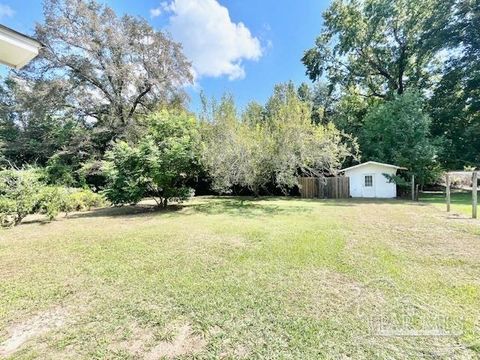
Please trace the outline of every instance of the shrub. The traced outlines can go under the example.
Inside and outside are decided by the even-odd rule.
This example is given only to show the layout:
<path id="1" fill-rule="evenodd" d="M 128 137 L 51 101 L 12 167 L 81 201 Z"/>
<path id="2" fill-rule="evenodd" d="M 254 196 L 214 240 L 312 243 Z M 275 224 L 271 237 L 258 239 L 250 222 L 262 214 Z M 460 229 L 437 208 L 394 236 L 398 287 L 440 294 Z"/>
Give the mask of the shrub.
<path id="1" fill-rule="evenodd" d="M 91 208 L 105 206 L 106 202 L 103 196 L 88 189 L 79 189 L 71 188 L 69 189 L 61 187 L 47 186 L 42 188 L 40 199 L 38 205 L 38 212 L 45 214 L 51 221 L 61 212 L 67 214 L 73 211 L 81 211 L 90 210 Z"/>
<path id="2" fill-rule="evenodd" d="M 76 180 L 74 175 L 75 173 L 74 168 L 71 164 L 67 164 L 64 159 L 60 155 L 56 154 L 49 159 L 45 168 L 46 178 L 47 183 L 56 185 L 73 186 L 77 185 L 78 181 Z"/>
<path id="3" fill-rule="evenodd" d="M 69 199 L 69 195 L 67 189 L 62 187 L 52 186 L 45 186 L 40 189 L 39 201 L 38 199 L 36 212 L 38 212 L 46 215 L 49 220 L 53 220 L 60 212 L 67 212 L 66 209 L 68 205 Z"/>
<path id="4" fill-rule="evenodd" d="M 99 207 L 107 204 L 103 196 L 88 189 L 83 189 L 67 188 L 59 186 L 46 186 L 39 181 L 40 173 L 38 170 L 5 170 L 0 172 L 0 227 L 8 227 L 18 225 L 27 215 L 35 213 L 45 214 L 49 220 L 53 220 L 60 212 L 66 212 L 88 210 L 94 207 Z"/>
<path id="5" fill-rule="evenodd" d="M 193 117 L 185 113 L 170 113 L 166 111 L 162 111 L 153 114 L 146 119 L 147 133 L 138 143 L 134 145 L 124 142 L 117 142 L 110 151 L 106 152 L 106 160 L 103 167 L 107 180 L 106 188 L 104 194 L 114 205 L 133 204 L 138 203 L 142 198 L 150 196 L 157 202 L 158 206 L 166 207 L 169 199 L 182 200 L 191 196 L 192 190 L 186 186 L 187 179 L 197 171 L 196 146 L 198 138 L 197 126 Z"/>
<path id="6" fill-rule="evenodd" d="M 25 216 L 34 212 L 37 206 L 39 198 L 39 191 L 41 187 L 39 180 L 39 172 L 33 169 L 26 170 L 6 170 L 0 171 L 0 222 L 1 226 L 14 226 L 20 223 Z"/>
<path id="7" fill-rule="evenodd" d="M 7 227 L 11 225 L 14 225 L 15 221 L 15 219 L 14 215 L 16 212 L 16 202 L 13 200 L 5 198 L 0 198 L 0 226 L 3 227 Z"/>
<path id="8" fill-rule="evenodd" d="M 65 204 L 65 207 L 63 211 L 67 213 L 73 211 L 78 211 L 89 210 L 96 207 L 101 207 L 107 205 L 105 198 L 100 194 L 94 193 L 93 191 L 86 189 L 82 189 L 76 191 L 69 194 L 68 199 Z"/>

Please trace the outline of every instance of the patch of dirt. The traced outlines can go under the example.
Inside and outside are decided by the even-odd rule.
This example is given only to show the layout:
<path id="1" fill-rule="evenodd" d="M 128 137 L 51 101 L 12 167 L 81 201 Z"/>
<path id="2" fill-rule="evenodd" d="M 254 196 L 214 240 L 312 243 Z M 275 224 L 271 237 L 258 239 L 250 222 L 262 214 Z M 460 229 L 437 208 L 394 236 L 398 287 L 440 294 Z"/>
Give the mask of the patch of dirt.
<path id="1" fill-rule="evenodd" d="M 127 339 L 112 343 L 108 350 L 117 353 L 128 354 L 134 357 L 149 360 L 156 360 L 165 358 L 170 359 L 176 358 L 180 356 L 192 356 L 203 350 L 207 343 L 205 339 L 199 335 L 193 333 L 191 326 L 188 324 L 183 324 L 179 325 L 173 325 L 166 328 L 164 333 L 173 334 L 171 340 L 163 340 L 159 342 L 155 340 L 156 336 L 151 328 L 144 328 L 138 325 L 133 325 L 129 330 L 130 333 Z"/>
<path id="2" fill-rule="evenodd" d="M 15 324 L 7 329 L 9 336 L 4 342 L 0 344 L 0 356 L 7 356 L 11 355 L 17 351 L 28 341 L 33 338 L 40 336 L 65 324 L 68 314 L 64 308 L 58 307 L 39 314 L 21 323 Z"/>
<path id="3" fill-rule="evenodd" d="M 162 341 L 154 346 L 145 356 L 145 359 L 150 360 L 156 360 L 160 358 L 165 358 L 172 359 L 181 356 L 192 356 L 202 351 L 207 343 L 203 337 L 193 333 L 190 325 L 186 324 L 179 326 L 176 330 L 176 335 L 172 341 Z"/>
<path id="4" fill-rule="evenodd" d="M 146 345 L 153 339 L 153 332 L 149 329 L 145 329 L 136 325 L 131 327 L 131 335 L 129 339 L 114 343 L 110 346 L 110 350 L 117 352 L 118 351 L 125 352 L 137 357 L 141 357 L 145 352 Z"/>

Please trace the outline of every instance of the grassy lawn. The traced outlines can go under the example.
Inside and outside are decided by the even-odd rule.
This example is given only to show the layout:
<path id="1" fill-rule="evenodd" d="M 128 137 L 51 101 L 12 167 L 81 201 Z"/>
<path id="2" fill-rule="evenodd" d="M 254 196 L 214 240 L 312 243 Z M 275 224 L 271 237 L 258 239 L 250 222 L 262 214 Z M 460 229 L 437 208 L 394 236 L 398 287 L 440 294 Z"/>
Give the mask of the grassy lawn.
<path id="1" fill-rule="evenodd" d="M 208 358 L 352 358 L 356 359 L 415 358 L 431 359 L 450 358 L 468 359 L 480 357 L 480 221 L 450 218 L 436 207 L 428 204 L 399 201 L 323 201 L 280 198 L 251 199 L 245 198 L 198 198 L 168 212 L 154 212 L 140 208 L 103 209 L 83 214 L 74 214 L 51 223 L 33 221 L 0 233 L 0 352 L 13 358 L 109 359 Z M 428 336 L 433 330 L 447 336 Z"/>
<path id="2" fill-rule="evenodd" d="M 466 215 L 466 216 L 470 217 L 472 213 L 472 195 L 471 191 L 452 191 L 451 196 L 451 212 L 454 214 Z M 431 192 L 429 193 L 422 193 L 420 197 L 420 201 L 429 203 L 433 204 L 442 210 L 446 212 L 446 202 L 445 193 L 439 192 Z M 480 200 L 480 192 L 479 190 L 477 197 Z M 477 211 L 480 212 L 480 209 Z"/>

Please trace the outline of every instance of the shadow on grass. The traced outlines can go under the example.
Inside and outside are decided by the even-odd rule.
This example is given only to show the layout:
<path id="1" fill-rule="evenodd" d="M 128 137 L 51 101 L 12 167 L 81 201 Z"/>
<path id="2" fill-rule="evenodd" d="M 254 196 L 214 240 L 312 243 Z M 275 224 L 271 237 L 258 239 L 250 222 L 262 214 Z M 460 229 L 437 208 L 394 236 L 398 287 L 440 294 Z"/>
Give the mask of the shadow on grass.
<path id="1" fill-rule="evenodd" d="M 251 197 L 229 197 L 227 198 L 213 198 L 208 201 L 208 203 L 196 204 L 186 204 L 184 208 L 191 208 L 194 212 L 212 215 L 224 214 L 236 216 L 248 217 L 252 217 L 270 215 L 275 215 L 294 214 L 311 212 L 311 209 L 303 206 L 287 205 L 289 206 L 274 205 L 268 204 L 269 198 L 260 198 L 256 199 Z M 277 200 L 280 198 L 274 198 Z"/>
<path id="2" fill-rule="evenodd" d="M 311 212 L 312 209 L 301 205 L 287 205 L 287 206 L 268 204 L 269 198 L 237 197 L 208 197 L 204 203 L 195 203 L 171 204 L 165 210 L 148 204 L 140 204 L 133 206 L 114 207 L 97 209 L 87 212 L 81 212 L 68 215 L 68 218 L 113 217 L 125 218 L 158 215 L 169 215 L 174 214 L 182 216 L 189 216 L 198 213 L 214 215 L 224 214 L 234 216 L 251 217 L 271 215 L 290 214 L 294 214 Z M 284 199 L 288 198 L 276 198 L 273 200 Z M 179 211 L 181 210 L 192 210 L 190 211 Z"/>
<path id="3" fill-rule="evenodd" d="M 246 217 L 269 216 L 308 213 L 314 209 L 306 204 L 320 204 L 324 206 L 341 207 L 349 207 L 370 204 L 403 205 L 407 203 L 415 206 L 426 206 L 428 203 L 406 201 L 397 199 L 363 199 L 359 198 L 341 199 L 303 199 L 296 197 L 245 197 L 227 196 L 219 197 L 211 196 L 199 198 L 205 202 L 195 203 L 171 204 L 165 209 L 160 208 L 148 203 L 143 203 L 132 206 L 115 207 L 95 209 L 90 211 L 73 213 L 68 215 L 67 219 L 90 218 L 104 217 L 109 218 L 132 218 L 145 217 L 155 215 L 173 215 L 188 216 L 197 213 L 213 215 L 226 215 Z M 49 223 L 44 219 L 30 219 L 21 223 Z M 285 202 L 283 204 L 273 203 L 279 201 Z M 190 211 L 180 211 L 182 210 L 192 210 Z"/>
<path id="4" fill-rule="evenodd" d="M 148 216 L 156 214 L 166 214 L 173 213 L 177 212 L 183 208 L 183 206 L 174 204 L 169 206 L 165 209 L 154 206 L 154 205 L 139 204 L 137 205 L 125 206 L 94 209 L 90 211 L 84 212 L 78 212 L 70 214 L 66 217 L 71 219 L 80 218 L 108 217 L 139 217 Z"/>

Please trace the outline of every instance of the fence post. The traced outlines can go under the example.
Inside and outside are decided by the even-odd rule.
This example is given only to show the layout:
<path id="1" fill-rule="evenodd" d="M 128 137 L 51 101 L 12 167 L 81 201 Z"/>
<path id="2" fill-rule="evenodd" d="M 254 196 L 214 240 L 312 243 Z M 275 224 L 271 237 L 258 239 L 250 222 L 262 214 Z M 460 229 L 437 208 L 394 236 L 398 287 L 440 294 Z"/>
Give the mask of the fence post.
<path id="1" fill-rule="evenodd" d="M 477 194 L 478 176 L 478 172 L 476 171 L 473 172 L 472 187 L 472 218 L 475 219 L 477 218 Z"/>
<path id="2" fill-rule="evenodd" d="M 411 193 L 412 201 L 415 201 L 415 177 L 412 173 L 411 184 Z"/>
<path id="3" fill-rule="evenodd" d="M 450 180 L 449 173 L 447 173 L 446 176 L 446 196 L 447 212 L 450 212 Z"/>

